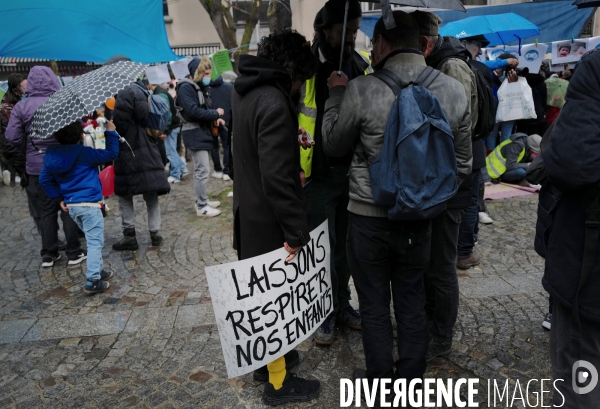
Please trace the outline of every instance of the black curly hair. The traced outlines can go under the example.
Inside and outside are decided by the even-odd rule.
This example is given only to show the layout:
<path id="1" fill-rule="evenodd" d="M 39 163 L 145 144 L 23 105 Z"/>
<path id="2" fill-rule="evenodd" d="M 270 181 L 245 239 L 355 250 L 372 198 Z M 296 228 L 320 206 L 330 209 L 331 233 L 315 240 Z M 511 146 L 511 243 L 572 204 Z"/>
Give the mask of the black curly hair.
<path id="1" fill-rule="evenodd" d="M 81 121 L 77 120 L 69 125 L 62 128 L 54 133 L 55 139 L 61 144 L 65 145 L 72 144 L 78 144 L 81 140 L 81 136 L 83 133 L 83 126 Z"/>
<path id="2" fill-rule="evenodd" d="M 263 58 L 270 60 L 278 64 L 287 71 L 293 81 L 299 80 L 304 81 L 309 79 L 315 74 L 317 61 L 312 51 L 310 44 L 304 36 L 294 30 L 285 29 L 287 30 L 278 30 L 266 37 L 263 37 L 258 46 L 257 56 Z"/>

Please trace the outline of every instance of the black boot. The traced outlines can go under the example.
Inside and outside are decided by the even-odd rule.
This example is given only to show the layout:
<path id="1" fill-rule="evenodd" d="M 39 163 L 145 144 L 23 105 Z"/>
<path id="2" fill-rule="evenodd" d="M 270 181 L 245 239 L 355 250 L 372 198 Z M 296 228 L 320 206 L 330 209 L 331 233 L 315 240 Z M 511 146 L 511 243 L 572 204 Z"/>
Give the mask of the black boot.
<path id="1" fill-rule="evenodd" d="M 163 240 L 163 239 L 158 233 L 158 231 L 154 232 L 150 231 L 150 234 L 152 246 L 159 246 L 162 244 Z"/>
<path id="2" fill-rule="evenodd" d="M 112 248 L 117 251 L 132 250 L 138 250 L 138 244 L 136 238 L 135 228 L 127 228 L 123 230 L 124 237 L 117 243 L 113 244 Z"/>

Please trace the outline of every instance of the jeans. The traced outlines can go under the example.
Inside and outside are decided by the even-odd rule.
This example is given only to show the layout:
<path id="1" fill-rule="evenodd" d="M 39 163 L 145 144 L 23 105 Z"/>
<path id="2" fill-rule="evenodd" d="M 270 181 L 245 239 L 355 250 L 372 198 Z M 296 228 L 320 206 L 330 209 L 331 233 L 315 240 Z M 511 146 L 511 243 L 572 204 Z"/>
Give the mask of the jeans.
<path id="1" fill-rule="evenodd" d="M 166 153 L 170 164 L 170 176 L 176 179 L 180 179 L 182 174 L 187 171 L 185 162 L 183 160 L 180 156 L 177 151 L 177 139 L 179 134 L 181 130 L 181 127 L 177 127 L 170 132 L 165 142 Z"/>
<path id="2" fill-rule="evenodd" d="M 153 192 L 154 193 L 144 193 L 143 198 L 146 204 L 148 216 L 148 230 L 151 232 L 159 232 L 161 225 L 160 207 L 157 194 Z M 127 195 L 125 196 L 119 196 L 119 207 L 122 219 L 122 228 L 124 229 L 135 228 L 135 214 L 133 200 L 133 195 Z"/>
<path id="3" fill-rule="evenodd" d="M 476 239 L 476 234 L 478 231 L 479 208 L 480 182 L 479 184 L 481 169 L 473 170 L 474 178 L 474 185 L 472 189 L 472 193 L 471 204 L 466 208 L 462 218 L 459 231 L 457 251 L 458 258 L 464 259 L 470 257 L 473 251 Z"/>
<path id="4" fill-rule="evenodd" d="M 509 183 L 517 183 L 521 181 L 525 178 L 526 170 L 525 168 L 516 168 L 509 171 L 504 172 L 501 176 L 500 178 L 502 182 Z"/>
<path id="5" fill-rule="evenodd" d="M 394 221 L 384 218 L 362 216 L 350 213 L 347 246 L 348 262 L 359 298 L 363 344 L 366 362 L 366 371 L 368 379 L 400 377 L 409 380 L 423 377 L 426 366 L 425 357 L 428 345 L 428 326 L 424 306 L 423 277 L 430 259 L 431 229 L 429 220 L 419 221 Z M 393 296 L 395 317 L 397 322 L 397 343 L 399 359 L 395 364 L 395 374 L 393 356 L 393 333 L 390 317 L 390 306 L 391 296 Z"/>
<path id="6" fill-rule="evenodd" d="M 78 227 L 85 233 L 87 244 L 87 263 L 86 280 L 91 284 L 95 281 L 100 280 L 100 273 L 103 268 L 102 250 L 104 242 L 104 219 L 100 208 L 71 205 L 69 208 L 69 214 Z"/>
<path id="7" fill-rule="evenodd" d="M 510 138 L 513 132 L 515 121 L 506 121 L 508 122 L 496 123 L 489 137 L 485 141 L 486 149 L 489 151 L 494 150 L 498 144 L 497 139 L 499 130 L 502 134 L 500 143 Z"/>
<path id="8" fill-rule="evenodd" d="M 58 215 L 59 211 L 63 224 L 63 228 L 67 243 L 67 248 L 66 252 L 69 259 L 77 259 L 81 251 L 80 242 L 78 236 L 78 228 L 74 221 L 70 218 L 68 213 L 61 210 L 60 205 L 49 197 L 39 183 L 39 176 L 35 175 L 28 175 L 29 182 L 26 188 L 26 192 L 31 212 L 33 216 L 36 226 L 39 226 L 42 239 L 42 248 L 40 254 L 43 258 L 46 255 L 54 257 L 58 256 Z"/>
<path id="9" fill-rule="evenodd" d="M 351 293 L 348 286 L 350 278 L 346 249 L 346 240 L 348 228 L 348 218 L 349 186 L 348 167 L 332 168 L 329 180 L 323 181 L 311 180 L 303 189 L 307 201 L 308 209 L 307 222 L 310 231 L 318 227 L 323 221 L 328 220 L 329 236 L 332 254 L 330 267 L 333 297 L 334 315 L 339 309 L 350 305 Z"/>
<path id="10" fill-rule="evenodd" d="M 193 162 L 194 162 L 194 181 L 195 199 L 196 207 L 200 209 L 206 206 L 208 201 L 206 187 L 209 175 L 210 162 L 209 161 L 209 151 L 205 150 L 191 150 Z"/>
<path id="11" fill-rule="evenodd" d="M 431 258 L 425 274 L 425 282 L 426 303 L 425 307 L 427 318 L 431 323 L 430 332 L 434 336 L 447 339 L 452 338 L 453 328 L 457 318 L 459 302 L 459 289 L 456 271 L 458 235 L 462 217 L 465 211 L 464 209 L 447 209 L 431 221 Z"/>
<path id="12" fill-rule="evenodd" d="M 223 154 L 223 166 L 221 166 L 220 155 L 218 144 L 218 139 L 216 142 L 216 148 L 211 151 L 211 155 L 214 165 L 214 170 L 217 172 L 229 173 L 229 145 L 228 136 L 226 132 L 220 129 L 219 134 L 219 138 L 220 138 L 224 153 Z"/>
<path id="13" fill-rule="evenodd" d="M 582 338 L 581 343 L 581 357 L 576 357 L 570 352 L 571 340 L 571 310 L 556 301 L 553 306 L 550 336 L 550 357 L 552 365 L 552 374 L 554 379 L 563 379 L 564 381 L 557 381 L 556 386 L 564 397 L 564 403 L 563 409 L 597 408 L 600 401 L 600 385 L 596 386 L 593 390 L 586 394 L 576 394 L 572 388 L 573 376 L 573 364 L 579 359 L 588 361 L 600 372 L 600 324 L 592 322 L 580 317 Z M 563 402 L 563 397 L 558 393 L 554 391 L 554 407 L 560 407 Z M 579 386 L 587 386 L 588 382 Z"/>

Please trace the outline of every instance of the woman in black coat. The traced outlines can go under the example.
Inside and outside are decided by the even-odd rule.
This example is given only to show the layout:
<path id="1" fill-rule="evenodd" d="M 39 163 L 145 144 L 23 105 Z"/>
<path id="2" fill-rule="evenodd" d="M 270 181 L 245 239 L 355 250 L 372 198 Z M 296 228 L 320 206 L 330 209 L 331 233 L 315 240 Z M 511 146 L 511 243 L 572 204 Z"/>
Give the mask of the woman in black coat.
<path id="1" fill-rule="evenodd" d="M 147 207 L 148 215 L 148 229 L 150 233 L 152 245 L 157 246 L 162 243 L 162 237 L 158 234 L 161 222 L 158 196 L 169 193 L 170 189 L 160 152 L 155 138 L 148 136 L 145 127 L 149 110 L 147 94 L 142 91 L 146 88 L 142 83 L 138 82 L 127 87 L 118 93 L 113 114 L 113 120 L 118 132 L 128 142 L 121 144 L 119 157 L 114 161 L 115 175 L 115 194 L 119 196 L 119 206 L 121 214 L 124 237 L 120 242 L 113 244 L 113 250 L 136 250 L 138 247 L 135 230 L 135 215 L 132 196 L 142 194 Z"/>
<path id="2" fill-rule="evenodd" d="M 292 259 L 297 251 L 309 241 L 310 237 L 307 224 L 307 208 L 300 179 L 300 157 L 298 143 L 298 127 L 297 114 L 290 96 L 300 90 L 303 82 L 313 75 L 316 61 L 309 44 L 303 36 L 293 31 L 283 31 L 263 39 L 259 45 L 257 57 L 246 55 L 240 57 L 239 67 L 240 77 L 236 80 L 232 96 L 234 183 L 234 217 L 235 245 L 240 259 L 246 259 L 284 247 L 290 254 L 288 260 Z M 294 401 L 306 401 L 318 396 L 321 383 L 292 376 L 285 370 L 291 359 L 297 360 L 297 352 L 291 351 L 285 355 L 268 364 L 268 382 L 264 389 L 263 400 L 270 405 Z M 255 371 L 255 379 L 266 375 L 265 367 Z"/>

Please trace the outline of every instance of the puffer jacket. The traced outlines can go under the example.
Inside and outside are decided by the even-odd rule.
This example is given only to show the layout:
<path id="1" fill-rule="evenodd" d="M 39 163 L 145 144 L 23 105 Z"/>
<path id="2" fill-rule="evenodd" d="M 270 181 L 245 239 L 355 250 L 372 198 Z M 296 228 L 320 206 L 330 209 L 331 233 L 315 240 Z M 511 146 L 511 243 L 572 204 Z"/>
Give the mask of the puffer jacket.
<path id="1" fill-rule="evenodd" d="M 352 149 L 354 153 L 350 169 L 350 202 L 348 208 L 350 212 L 361 215 L 375 217 L 387 217 L 387 209 L 375 205 L 372 195 L 367 161 L 371 164 L 381 152 L 383 144 L 383 136 L 395 97 L 393 91 L 384 82 L 370 75 L 357 78 L 350 82 L 347 87 L 335 87 L 330 90 L 330 97 L 326 104 L 323 125 L 323 148 L 326 154 L 332 156 L 341 156 Z M 441 73 L 428 89 L 438 98 L 449 121 L 454 138 L 456 156 L 458 164 L 458 183 L 462 182 L 471 172 L 472 162 L 471 129 L 471 115 L 464 87 L 457 81 Z M 415 81 L 426 67 L 425 61 L 421 53 L 413 50 L 402 50 L 391 55 L 382 64 L 405 81 Z"/>
<path id="2" fill-rule="evenodd" d="M 98 166 L 114 160 L 119 155 L 119 145 L 118 134 L 113 131 L 105 131 L 106 141 L 106 149 L 96 149 L 78 144 L 71 144 L 67 145 L 57 144 L 49 147 L 44 158 L 44 166 L 40 174 L 39 181 L 49 197 L 56 201 L 64 200 L 66 204 L 70 204 L 90 202 L 97 202 L 102 200 L 102 188 L 99 177 Z"/>
<path id="3" fill-rule="evenodd" d="M 33 118 L 36 110 L 46 102 L 53 93 L 60 89 L 60 85 L 56 76 L 49 67 L 41 66 L 34 66 L 29 72 L 27 85 L 25 91 L 27 98 L 15 105 L 12 111 L 10 120 L 6 129 L 5 137 L 7 142 L 25 152 L 26 158 L 26 172 L 30 175 L 39 175 L 43 165 L 43 160 L 46 150 L 49 146 L 57 143 L 53 135 L 49 135 L 44 139 L 40 139 L 32 140 L 29 135 Z"/>
<path id="4" fill-rule="evenodd" d="M 148 136 L 145 128 L 149 111 L 147 95 L 137 85 L 130 85 L 118 93 L 113 114 L 113 120 L 118 132 L 128 143 L 121 145 L 119 157 L 114 161 L 115 179 L 115 194 L 121 196 L 156 192 L 159 196 L 170 192 L 170 185 L 167 179 L 157 140 Z M 139 85 L 143 86 L 140 81 Z"/>

